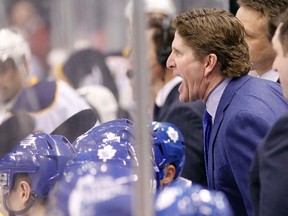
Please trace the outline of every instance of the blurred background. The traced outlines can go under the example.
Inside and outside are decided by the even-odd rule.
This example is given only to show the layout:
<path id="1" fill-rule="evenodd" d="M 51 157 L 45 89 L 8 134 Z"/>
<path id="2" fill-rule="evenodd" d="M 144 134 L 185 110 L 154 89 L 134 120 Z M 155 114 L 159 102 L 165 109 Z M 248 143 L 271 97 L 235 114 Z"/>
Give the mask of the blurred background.
<path id="1" fill-rule="evenodd" d="M 0 0 L 0 27 L 17 27 L 21 31 L 28 41 L 31 48 L 32 54 L 30 66 L 30 75 L 38 80 L 41 80 L 50 76 L 55 76 L 66 81 L 74 87 L 81 94 L 86 94 L 86 99 L 92 96 L 87 93 L 93 91 L 89 89 L 81 89 L 81 87 L 93 84 L 100 84 L 108 88 L 109 92 L 101 89 L 101 94 L 102 98 L 110 98 L 109 105 L 115 100 L 114 106 L 106 107 L 98 112 L 108 112 L 107 110 L 115 110 L 119 108 L 114 116 L 110 113 L 103 121 L 110 120 L 116 117 L 129 117 L 129 110 L 131 109 L 132 91 L 127 75 L 128 66 L 127 59 L 129 52 L 129 45 L 132 39 L 130 25 L 131 20 L 132 9 L 127 6 L 130 0 L 49 0 Z M 234 13 L 237 11 L 236 0 L 174 0 L 176 13 L 187 11 L 193 8 L 208 7 L 223 8 Z M 90 68 L 78 67 L 78 62 L 83 62 L 87 57 L 93 55 L 96 57 L 84 63 L 91 66 Z M 104 101 L 90 101 L 90 104 L 97 106 Z M 85 52 L 73 56 L 78 51 L 86 50 Z M 99 62 L 102 62 L 103 57 L 106 65 L 101 66 Z M 112 91 L 113 97 L 109 97 Z M 149 1 L 153 4 L 153 0 Z"/>
<path id="2" fill-rule="evenodd" d="M 113 53 L 123 49 L 127 42 L 127 17 L 125 17 L 125 8 L 127 4 L 128 0 L 80 0 L 48 0 L 0 0 L 0 23 L 1 27 L 12 26 L 16 26 L 21 28 L 29 40 L 32 48 L 32 52 L 37 58 L 39 62 L 38 69 L 43 71 L 47 76 L 48 70 L 58 61 L 64 60 L 68 56 L 70 52 L 81 47 L 91 45 L 107 54 Z M 178 13 L 198 7 L 215 7 L 222 8 L 233 11 L 235 6 L 234 1 L 222 0 L 174 0 Z"/>
<path id="3" fill-rule="evenodd" d="M 45 25 L 49 30 L 52 48 L 62 48 L 70 50 L 82 40 L 87 40 L 97 47 L 105 51 L 111 51 L 120 49 L 125 45 L 126 39 L 126 28 L 127 22 L 124 17 L 127 0 L 99 0 L 95 1 L 91 0 L 84 0 L 80 1 L 74 0 L 26 0 L 26 2 L 31 2 L 36 8 L 29 8 L 29 6 L 22 4 L 18 4 L 24 0 L 1 0 L 0 23 L 2 28 L 8 25 L 19 25 L 33 30 L 34 25 Z M 222 0 L 174 0 L 178 12 L 186 11 L 198 7 L 216 7 L 230 10 L 230 5 L 235 8 L 234 1 Z"/>

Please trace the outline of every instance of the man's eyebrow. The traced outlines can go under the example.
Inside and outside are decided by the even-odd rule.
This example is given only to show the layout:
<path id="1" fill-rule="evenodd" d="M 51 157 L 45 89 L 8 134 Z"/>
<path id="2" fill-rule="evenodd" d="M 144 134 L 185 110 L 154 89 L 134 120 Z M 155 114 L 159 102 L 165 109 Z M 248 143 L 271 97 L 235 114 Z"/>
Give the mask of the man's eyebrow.
<path id="1" fill-rule="evenodd" d="M 171 45 L 172 51 L 180 53 L 179 52 L 181 51 L 179 49 L 172 46 Z"/>

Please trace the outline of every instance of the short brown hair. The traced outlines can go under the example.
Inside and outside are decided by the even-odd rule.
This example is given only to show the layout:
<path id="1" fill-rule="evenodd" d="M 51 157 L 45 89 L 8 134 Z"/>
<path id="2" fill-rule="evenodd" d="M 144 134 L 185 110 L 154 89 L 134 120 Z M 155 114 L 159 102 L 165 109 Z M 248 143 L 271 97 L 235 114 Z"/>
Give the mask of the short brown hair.
<path id="1" fill-rule="evenodd" d="M 266 23 L 267 36 L 269 40 L 271 40 L 274 34 L 277 27 L 276 21 L 279 14 L 283 12 L 288 6 L 288 0 L 238 0 L 237 2 L 239 6 L 244 6 L 249 7 L 255 10 L 260 13 L 263 17 L 265 17 L 267 22 Z"/>
<path id="2" fill-rule="evenodd" d="M 13 181 L 12 190 L 15 190 L 17 186 L 18 186 L 21 181 L 26 181 L 30 186 L 31 188 L 32 184 L 31 179 L 29 175 L 26 173 L 16 173 L 13 178 Z"/>
<path id="3" fill-rule="evenodd" d="M 238 19 L 233 14 L 221 9 L 213 9 L 206 8 L 204 9 L 194 9 L 188 12 L 183 13 L 177 16 L 173 21 L 173 25 L 180 36 L 184 39 L 185 43 L 193 49 L 195 55 L 199 60 L 211 53 L 214 53 L 217 57 L 221 73 L 231 77 L 238 77 L 248 73 L 250 69 L 249 55 L 248 46 L 244 40 L 245 32 L 244 28 Z"/>

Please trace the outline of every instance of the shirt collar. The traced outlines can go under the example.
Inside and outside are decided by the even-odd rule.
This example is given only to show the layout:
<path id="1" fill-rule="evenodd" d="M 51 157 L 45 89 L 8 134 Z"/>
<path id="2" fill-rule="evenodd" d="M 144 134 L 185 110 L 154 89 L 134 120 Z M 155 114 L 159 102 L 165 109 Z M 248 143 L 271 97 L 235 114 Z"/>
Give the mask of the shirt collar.
<path id="1" fill-rule="evenodd" d="M 182 82 L 182 78 L 177 76 L 176 76 L 164 85 L 157 94 L 155 102 L 157 106 L 162 107 L 164 104 L 168 96 L 171 91 L 178 83 Z"/>
<path id="2" fill-rule="evenodd" d="M 208 113 L 212 116 L 212 123 L 214 123 L 214 121 L 218 105 L 220 101 L 222 95 L 225 89 L 231 80 L 233 78 L 229 77 L 225 79 L 210 93 L 206 102 L 206 109 Z"/>
<path id="3" fill-rule="evenodd" d="M 268 70 L 270 71 L 265 72 L 260 78 L 273 81 L 276 82 L 278 81 L 279 77 L 279 73 L 273 70 Z"/>

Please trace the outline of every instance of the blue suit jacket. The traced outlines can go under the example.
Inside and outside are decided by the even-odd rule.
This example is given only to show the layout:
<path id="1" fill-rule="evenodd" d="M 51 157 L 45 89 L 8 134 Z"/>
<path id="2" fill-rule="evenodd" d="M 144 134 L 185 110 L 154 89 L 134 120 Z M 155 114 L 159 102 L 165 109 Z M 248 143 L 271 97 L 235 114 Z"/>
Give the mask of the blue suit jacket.
<path id="1" fill-rule="evenodd" d="M 282 90 L 279 84 L 269 81 L 246 75 L 242 77 L 232 79 L 224 91 L 219 103 L 211 133 L 208 154 L 207 165 L 208 188 L 219 190 L 225 193 L 230 203 L 235 215 L 252 215 L 252 209 L 251 200 L 249 195 L 248 182 L 248 171 L 257 146 L 261 142 L 272 125 L 281 115 L 288 110 L 288 105 L 282 94 Z"/>

